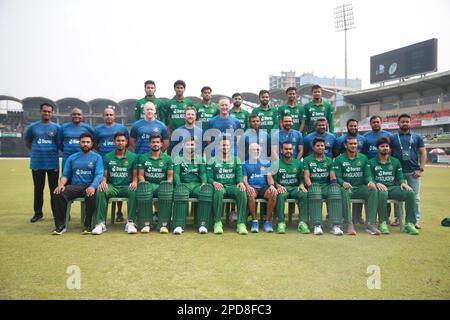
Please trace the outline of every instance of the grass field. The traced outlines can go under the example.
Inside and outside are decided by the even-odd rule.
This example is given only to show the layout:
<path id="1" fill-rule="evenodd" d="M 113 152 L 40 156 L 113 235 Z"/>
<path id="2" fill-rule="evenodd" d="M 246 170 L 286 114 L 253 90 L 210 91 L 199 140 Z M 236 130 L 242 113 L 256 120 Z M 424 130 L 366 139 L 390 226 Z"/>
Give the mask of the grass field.
<path id="1" fill-rule="evenodd" d="M 391 235 L 376 237 L 365 233 L 362 226 L 358 226 L 359 235 L 338 237 L 327 233 L 323 236 L 300 235 L 292 225 L 285 235 L 259 233 L 240 236 L 234 232 L 234 226 L 225 228 L 225 234 L 218 236 L 211 234 L 201 236 L 195 233 L 191 225 L 183 236 L 161 235 L 156 233 L 128 235 L 123 232 L 123 224 L 116 224 L 101 236 L 81 236 L 79 206 L 75 206 L 69 231 L 62 236 L 51 236 L 50 232 L 54 226 L 49 204 L 47 188 L 44 212 L 45 220 L 34 224 L 28 223 L 32 213 L 33 184 L 26 160 L 0 160 L 1 205 L 0 210 L 0 299 L 253 299 L 450 299 L 450 228 L 440 227 L 440 221 L 446 216 L 450 216 L 450 168 L 428 168 L 422 182 L 422 202 L 423 228 L 419 236 L 411 236 L 399 232 L 399 228 L 391 228 Z M 81 271 L 81 290 L 67 289 L 67 267 L 77 265 Z M 367 289 L 367 280 L 370 275 L 366 269 L 372 265 L 379 266 L 381 273 L 381 289 Z"/>

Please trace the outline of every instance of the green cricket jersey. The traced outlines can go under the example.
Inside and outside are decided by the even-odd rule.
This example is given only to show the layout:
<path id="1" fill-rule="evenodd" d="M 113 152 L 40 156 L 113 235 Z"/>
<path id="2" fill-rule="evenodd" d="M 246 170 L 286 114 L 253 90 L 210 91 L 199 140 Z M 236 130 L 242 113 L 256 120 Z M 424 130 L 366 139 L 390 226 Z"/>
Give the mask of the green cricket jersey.
<path id="1" fill-rule="evenodd" d="M 143 118 L 145 118 L 144 107 L 145 103 L 149 102 L 150 101 L 154 103 L 156 107 L 156 115 L 155 115 L 158 120 L 161 120 L 161 116 L 160 114 L 162 106 L 164 103 L 161 99 L 155 98 L 151 99 L 147 99 L 147 97 L 138 100 L 135 107 L 134 116 L 134 121 L 137 121 Z"/>
<path id="2" fill-rule="evenodd" d="M 183 157 L 179 157 L 175 160 L 174 171 L 174 178 L 175 184 L 186 183 L 206 183 L 207 181 L 206 173 L 206 169 L 204 161 L 202 157 L 197 156 L 192 160 L 188 160 Z"/>
<path id="3" fill-rule="evenodd" d="M 371 168 L 373 177 L 376 183 L 380 183 L 386 186 L 386 187 L 390 187 L 401 184 L 406 183 L 404 178 L 401 164 L 399 160 L 394 157 L 389 156 L 388 161 L 384 164 L 380 163 L 378 156 L 373 158 L 369 161 Z"/>
<path id="4" fill-rule="evenodd" d="M 309 171 L 310 177 L 312 183 L 317 183 L 323 185 L 329 184 L 330 180 L 330 171 L 334 171 L 332 159 L 324 155 L 322 160 L 315 160 L 314 153 L 303 159 L 303 165 L 304 171 Z"/>
<path id="5" fill-rule="evenodd" d="M 209 107 L 206 107 L 203 103 L 199 103 L 194 106 L 197 110 L 197 121 L 201 122 L 201 127 L 203 131 L 205 131 L 207 122 L 209 120 L 220 113 L 220 111 L 216 104 L 212 103 Z"/>
<path id="6" fill-rule="evenodd" d="M 184 114 L 186 106 L 194 106 L 191 100 L 184 98 L 181 102 L 174 97 L 166 102 L 161 109 L 161 114 L 162 120 L 165 124 L 170 126 L 170 131 L 171 133 L 176 129 L 184 124 Z"/>
<path id="7" fill-rule="evenodd" d="M 239 120 L 241 127 L 244 131 L 248 129 L 249 127 L 249 123 L 250 113 L 245 110 L 244 110 L 241 108 L 239 112 L 235 111 L 233 106 L 229 111 L 229 115 L 234 117 Z"/>
<path id="8" fill-rule="evenodd" d="M 212 184 L 214 181 L 219 182 L 225 186 L 230 185 L 235 185 L 243 182 L 243 176 L 242 165 L 239 161 L 237 157 L 232 157 L 233 161 L 226 161 L 220 162 L 218 157 L 213 157 L 209 162 L 206 168 L 207 170 L 207 175 L 208 183 Z"/>
<path id="9" fill-rule="evenodd" d="M 298 130 L 299 130 L 302 121 L 306 120 L 305 119 L 304 107 L 301 105 L 296 105 L 292 107 L 288 105 L 283 105 L 279 107 L 278 108 L 278 113 L 279 121 L 282 121 L 282 117 L 285 115 L 292 115 L 293 121 L 293 129 Z"/>
<path id="10" fill-rule="evenodd" d="M 284 159 L 279 159 L 279 165 L 278 172 L 275 174 L 273 176 L 276 183 L 282 185 L 283 187 L 294 186 L 298 186 L 303 183 L 303 164 L 300 160 L 296 159 L 292 159 L 291 163 L 286 163 Z"/>
<path id="11" fill-rule="evenodd" d="M 342 186 L 344 182 L 350 183 L 352 186 L 356 187 L 366 185 L 370 182 L 373 182 L 369 161 L 367 156 L 361 153 L 357 152 L 356 157 L 352 160 L 348 158 L 347 152 L 338 156 L 335 160 L 334 169 L 338 183 Z"/>
<path id="12" fill-rule="evenodd" d="M 277 110 L 273 107 L 269 107 L 269 109 L 264 111 L 260 105 L 259 107 L 255 108 L 252 110 L 252 114 L 257 115 L 259 116 L 261 120 L 261 124 L 260 129 L 262 129 L 266 130 L 270 135 L 271 130 L 279 128 L 278 123 L 278 114 Z"/>
<path id="13" fill-rule="evenodd" d="M 312 101 L 308 102 L 304 107 L 305 119 L 306 133 L 310 133 L 315 131 L 315 124 L 317 119 L 325 117 L 328 121 L 329 129 L 330 133 L 334 134 L 334 110 L 330 103 L 331 102 L 326 101 L 322 99 L 321 104 L 317 105 Z"/>
<path id="14" fill-rule="evenodd" d="M 116 187 L 123 186 L 128 186 L 132 181 L 133 176 L 132 171 L 137 169 L 137 158 L 136 154 L 132 152 L 127 150 L 124 157 L 121 158 L 116 155 L 114 150 L 104 155 L 103 161 L 104 165 L 104 168 L 107 172 L 107 183 L 112 185 Z"/>
<path id="15" fill-rule="evenodd" d="M 157 159 L 152 158 L 150 151 L 149 153 L 143 154 L 139 157 L 137 166 L 138 170 L 144 170 L 144 176 L 146 181 L 151 183 L 158 184 L 162 181 L 167 180 L 167 171 L 173 170 L 173 163 L 171 158 L 169 155 L 162 153 L 160 155 Z"/>

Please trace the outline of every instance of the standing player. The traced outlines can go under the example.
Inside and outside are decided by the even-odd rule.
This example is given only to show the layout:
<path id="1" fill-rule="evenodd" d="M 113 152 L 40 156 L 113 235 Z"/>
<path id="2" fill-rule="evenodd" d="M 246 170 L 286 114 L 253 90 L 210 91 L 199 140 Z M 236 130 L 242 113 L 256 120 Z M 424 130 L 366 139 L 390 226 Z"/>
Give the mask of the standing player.
<path id="1" fill-rule="evenodd" d="M 358 152 L 358 141 L 356 136 L 347 136 L 344 144 L 347 151 L 339 156 L 335 159 L 334 169 L 337 177 L 337 181 L 342 188 L 343 213 L 347 226 L 347 233 L 351 235 L 356 235 L 351 216 L 350 199 L 363 199 L 369 204 L 366 208 L 367 218 L 367 227 L 366 231 L 373 235 L 380 235 L 380 231 L 376 228 L 377 208 L 378 201 L 377 196 L 377 190 L 373 180 L 369 163 L 367 156 Z"/>
<path id="2" fill-rule="evenodd" d="M 197 125 L 203 130 L 205 130 L 208 120 L 219 114 L 219 110 L 216 104 L 211 102 L 211 97 L 212 89 L 208 86 L 206 86 L 201 89 L 202 102 L 198 103 L 195 107 L 197 111 L 197 119 L 198 121 Z"/>
<path id="3" fill-rule="evenodd" d="M 274 108 L 269 106 L 269 99 L 270 101 L 269 91 L 265 90 L 261 90 L 259 93 L 260 106 L 253 109 L 252 111 L 252 115 L 258 115 L 261 121 L 261 129 L 266 130 L 269 135 L 273 129 L 278 129 L 278 111 Z"/>
<path id="4" fill-rule="evenodd" d="M 236 200 L 238 216 L 237 225 L 237 232 L 244 235 L 248 233 L 245 223 L 245 219 L 247 203 L 247 198 L 245 192 L 245 186 L 243 182 L 242 171 L 242 166 L 238 158 L 232 155 L 230 141 L 226 139 L 222 139 L 219 144 L 220 153 L 210 160 L 207 165 L 207 177 L 208 183 L 214 187 L 213 203 L 214 221 L 214 234 L 223 234 L 223 229 L 221 220 L 221 216 L 223 211 L 223 201 L 224 197 L 230 197 Z M 207 226 L 200 226 L 199 233 L 208 233 Z"/>
<path id="5" fill-rule="evenodd" d="M 308 134 L 314 131 L 316 127 L 315 122 L 320 118 L 325 118 L 328 123 L 328 131 L 332 134 L 334 134 L 334 111 L 332 105 L 327 101 L 323 100 L 322 95 L 322 88 L 318 85 L 313 85 L 311 90 L 313 98 L 313 100 L 304 105 L 306 123 L 306 127 L 304 131 L 307 135 Z"/>
<path id="6" fill-rule="evenodd" d="M 293 148 L 292 152 L 295 159 L 301 159 L 303 155 L 303 138 L 302 134 L 298 131 L 292 128 L 293 124 L 293 118 L 291 114 L 286 114 L 281 117 L 282 128 L 278 130 L 274 131 L 273 135 L 278 134 L 279 146 L 273 146 L 278 150 L 274 154 L 281 158 L 281 151 L 282 153 L 281 147 L 284 142 L 289 142 L 292 144 Z"/>
<path id="7" fill-rule="evenodd" d="M 199 143 L 195 145 L 197 147 L 196 154 L 201 154 L 204 146 L 202 143 L 203 137 L 203 130 L 199 127 L 195 125 L 195 121 L 197 116 L 197 111 L 195 107 L 189 106 L 185 108 L 185 113 L 184 117 L 185 123 L 184 125 L 174 130 L 171 136 L 171 145 L 169 150 L 169 154 L 174 158 L 182 153 L 183 142 L 190 140 L 191 137 L 195 137 Z"/>
<path id="8" fill-rule="evenodd" d="M 172 209 L 173 193 L 173 163 L 171 157 L 166 154 L 161 152 L 162 142 L 162 136 L 153 133 L 150 137 L 150 145 L 151 151 L 139 156 L 137 165 L 138 171 L 138 184 L 136 197 L 137 199 L 138 221 L 138 227 L 142 228 L 146 227 L 150 228 L 150 223 L 152 220 L 153 208 L 152 204 L 154 196 L 158 198 L 158 223 L 157 228 L 161 234 L 169 232 Z M 133 221 L 128 221 L 126 228 L 127 233 L 136 233 L 137 231 Z"/>
<path id="9" fill-rule="evenodd" d="M 130 144 L 131 148 L 134 148 L 136 154 L 139 155 L 147 153 L 150 151 L 150 136 L 156 134 L 161 135 L 163 140 L 162 149 L 165 150 L 169 147 L 169 137 L 167 127 L 160 121 L 155 118 L 155 111 L 156 113 L 155 105 L 151 102 L 147 102 L 144 107 L 146 118 L 138 121 L 134 123 L 131 129 L 130 136 Z"/>
<path id="10" fill-rule="evenodd" d="M 315 138 L 313 142 L 313 153 L 304 159 L 304 180 L 305 184 L 308 188 L 308 206 L 309 212 L 314 228 L 314 235 L 323 235 L 322 224 L 322 200 L 327 198 L 330 220 L 332 225 L 331 233 L 335 235 L 343 235 L 340 225 L 342 220 L 342 210 L 341 191 L 337 182 L 332 159 L 325 155 L 325 140 L 322 138 Z"/>
<path id="11" fill-rule="evenodd" d="M 409 186 L 404 178 L 400 161 L 396 158 L 390 156 L 390 140 L 386 137 L 382 137 L 375 143 L 378 151 L 378 156 L 370 160 L 371 169 L 378 191 L 378 210 L 380 218 L 380 230 L 382 234 L 388 234 L 389 230 L 387 226 L 387 208 L 386 204 L 388 199 L 393 199 L 401 201 L 405 201 L 406 217 L 406 225 L 405 230 L 408 234 L 416 235 L 419 233 L 415 227 L 416 220 L 415 211 L 416 202 L 415 201 L 415 194 L 412 188 Z"/>
<path id="12" fill-rule="evenodd" d="M 200 228 L 203 226 L 209 226 L 211 222 L 212 203 L 214 190 L 212 186 L 207 183 L 206 169 L 204 161 L 200 154 L 196 154 L 196 137 L 191 137 L 185 140 L 184 145 L 185 151 L 182 156 L 175 159 L 174 172 L 174 179 L 175 183 L 174 196 L 173 219 L 174 234 L 179 235 L 183 233 L 186 228 L 186 219 L 188 211 L 188 200 L 190 196 L 199 199 L 198 213 L 195 220 L 195 228 L 201 232 Z"/>
<path id="13" fill-rule="evenodd" d="M 369 160 L 377 156 L 377 150 L 376 143 L 378 139 L 382 137 L 388 137 L 392 142 L 392 135 L 387 131 L 381 129 L 382 120 L 380 116 L 375 115 L 370 118 L 370 123 L 372 130 L 364 134 L 365 142 L 362 152 L 366 154 Z"/>
<path id="14" fill-rule="evenodd" d="M 364 136 L 358 133 L 358 121 L 354 119 L 349 119 L 346 124 L 347 132 L 347 133 L 342 134 L 336 141 L 334 153 L 336 157 L 337 156 L 346 152 L 345 143 L 347 136 L 352 136 L 357 138 L 358 146 L 357 144 L 358 150 L 358 152 L 362 152 L 365 144 L 365 140 L 366 140 Z"/>
<path id="15" fill-rule="evenodd" d="M 284 115 L 291 115 L 293 120 L 293 129 L 298 131 L 302 133 L 304 129 L 305 123 L 305 117 L 304 108 L 301 104 L 297 104 L 297 89 L 294 87 L 289 87 L 286 91 L 287 100 L 287 104 L 282 106 L 278 107 L 278 118 L 282 121 Z M 280 127 L 282 127 L 282 123 L 280 122 Z"/>
<path id="16" fill-rule="evenodd" d="M 102 180 L 104 167 L 102 159 L 100 155 L 92 151 L 93 145 L 93 136 L 89 133 L 84 133 L 79 136 L 81 151 L 75 153 L 67 158 L 59 184 L 55 189 L 52 199 L 54 211 L 53 212 L 56 227 L 52 234 L 56 235 L 60 235 L 66 231 L 65 220 L 68 201 L 72 200 L 79 197 L 84 197 L 85 200 L 86 212 L 83 223 L 84 227 L 82 233 L 87 234 L 91 234 L 92 219 L 95 209 L 95 194 L 98 186 Z M 71 180 L 71 184 L 67 183 Z"/>
<path id="17" fill-rule="evenodd" d="M 229 114 L 239 120 L 241 127 L 241 128 L 244 132 L 248 129 L 249 125 L 249 121 L 250 113 L 245 110 L 241 107 L 242 103 L 242 97 L 240 93 L 235 93 L 232 95 L 232 99 L 233 107 L 230 109 Z"/>
<path id="18" fill-rule="evenodd" d="M 297 199 L 297 205 L 299 209 L 299 220 L 298 231 L 301 233 L 311 233 L 308 227 L 307 192 L 303 180 L 303 164 L 300 160 L 293 158 L 293 143 L 286 141 L 281 146 L 282 158 L 279 160 L 278 171 L 273 175 L 278 194 L 276 208 L 278 225 L 277 228 L 277 233 L 285 233 L 286 228 L 284 210 L 285 212 L 285 201 L 289 198 Z"/>
<path id="19" fill-rule="evenodd" d="M 331 133 L 326 131 L 327 125 L 327 120 L 324 118 L 318 118 L 315 123 L 316 131 L 309 134 L 305 136 L 304 141 L 304 155 L 307 156 L 311 155 L 313 152 L 313 143 L 314 139 L 318 138 L 322 138 L 325 142 L 325 155 L 330 158 L 333 158 L 333 151 L 335 147 L 336 140 L 335 135 Z"/>
<path id="20" fill-rule="evenodd" d="M 81 109 L 77 108 L 73 108 L 71 112 L 71 122 L 65 123 L 61 125 L 60 136 L 58 139 L 61 144 L 60 148 L 61 148 L 63 154 L 62 161 L 62 167 L 64 168 L 67 158 L 71 155 L 80 151 L 80 144 L 79 138 L 81 134 L 85 133 L 89 133 L 93 136 L 93 129 L 86 123 L 82 122 L 83 118 L 83 114 Z"/>
<path id="21" fill-rule="evenodd" d="M 166 102 L 161 109 L 161 118 L 164 123 L 168 124 L 170 133 L 171 133 L 176 129 L 184 124 L 184 111 L 187 106 L 193 106 L 192 101 L 184 97 L 184 93 L 186 86 L 185 82 L 182 80 L 177 80 L 174 84 L 175 96 L 171 99 Z"/>
<path id="22" fill-rule="evenodd" d="M 144 84 L 144 88 L 146 95 L 144 98 L 138 100 L 135 107 L 134 116 L 134 122 L 139 120 L 145 118 L 144 106 L 147 102 L 151 101 L 155 105 L 156 109 L 156 116 L 158 120 L 161 120 L 160 112 L 162 106 L 164 102 L 162 100 L 155 97 L 156 87 L 155 82 L 151 80 L 147 80 Z"/>
<path id="23" fill-rule="evenodd" d="M 59 136 L 60 126 L 51 121 L 53 110 L 53 106 L 47 103 L 40 104 L 40 112 L 41 120 L 31 123 L 26 130 L 25 137 L 25 144 L 27 149 L 30 150 L 30 167 L 32 173 L 34 188 L 34 215 L 29 222 L 33 223 L 43 219 L 43 192 L 45 185 L 45 177 L 47 174 L 48 183 L 51 196 L 58 184 L 59 169 L 58 148 L 60 144 L 57 139 Z M 54 210 L 52 205 L 52 212 Z"/>
<path id="24" fill-rule="evenodd" d="M 136 214 L 136 196 L 137 180 L 136 155 L 132 152 L 127 150 L 128 138 L 124 132 L 117 132 L 114 136 L 115 150 L 108 153 L 103 157 L 104 173 L 102 181 L 98 187 L 96 194 L 96 225 L 92 232 L 93 235 L 98 235 L 106 231 L 106 215 L 108 199 L 114 197 L 124 197 L 128 198 L 128 221 L 134 221 Z M 145 227 L 140 232 L 150 232 L 149 227 Z"/>

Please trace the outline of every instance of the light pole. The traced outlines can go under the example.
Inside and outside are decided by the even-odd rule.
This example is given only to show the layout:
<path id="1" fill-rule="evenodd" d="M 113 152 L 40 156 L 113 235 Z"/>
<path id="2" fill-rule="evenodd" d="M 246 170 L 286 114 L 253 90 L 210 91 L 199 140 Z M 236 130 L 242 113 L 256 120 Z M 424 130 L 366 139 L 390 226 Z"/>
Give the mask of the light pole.
<path id="1" fill-rule="evenodd" d="M 352 4 L 342 4 L 335 8 L 334 9 L 335 27 L 335 31 L 338 32 L 344 31 L 345 47 L 345 91 L 348 87 L 347 68 L 347 30 L 355 28 L 354 22 L 353 9 Z"/>

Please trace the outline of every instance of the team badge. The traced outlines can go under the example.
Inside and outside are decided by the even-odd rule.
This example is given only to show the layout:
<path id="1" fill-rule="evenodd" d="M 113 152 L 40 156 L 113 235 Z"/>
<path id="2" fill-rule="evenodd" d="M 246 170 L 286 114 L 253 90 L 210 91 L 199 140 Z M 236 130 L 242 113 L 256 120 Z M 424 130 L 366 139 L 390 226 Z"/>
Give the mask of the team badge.
<path id="1" fill-rule="evenodd" d="M 161 165 L 161 167 L 165 164 L 161 161 L 159 164 L 160 167 Z"/>
<path id="2" fill-rule="evenodd" d="M 361 166 L 362 165 L 361 161 L 358 160 L 357 163 L 358 166 Z"/>
<path id="3" fill-rule="evenodd" d="M 153 131 L 156 132 L 158 131 L 158 128 L 154 127 L 156 128 L 153 128 Z"/>
<path id="4" fill-rule="evenodd" d="M 390 169 L 388 170 L 393 170 L 393 166 L 391 165 L 390 164 L 388 168 Z"/>
<path id="5" fill-rule="evenodd" d="M 48 134 L 49 137 L 54 137 L 55 136 L 55 132 L 53 131 L 49 131 Z"/>
<path id="6" fill-rule="evenodd" d="M 94 162 L 90 161 L 88 163 L 88 167 L 91 168 L 95 167 L 94 166 Z"/>
<path id="7" fill-rule="evenodd" d="M 123 164 L 124 166 L 128 166 L 129 164 L 130 163 L 126 160 L 124 160 Z"/>

